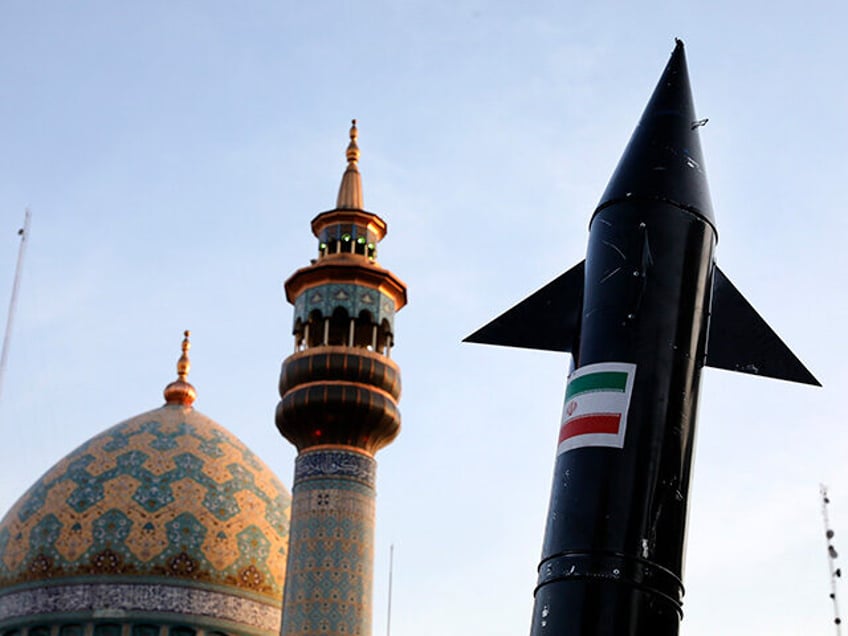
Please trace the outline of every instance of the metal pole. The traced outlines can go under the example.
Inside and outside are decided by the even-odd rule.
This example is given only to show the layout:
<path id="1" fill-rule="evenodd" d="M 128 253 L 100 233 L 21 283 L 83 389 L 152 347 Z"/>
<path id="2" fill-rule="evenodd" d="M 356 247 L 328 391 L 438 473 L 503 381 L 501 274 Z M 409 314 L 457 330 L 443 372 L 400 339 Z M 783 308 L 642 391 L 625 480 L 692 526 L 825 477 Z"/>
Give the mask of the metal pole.
<path id="1" fill-rule="evenodd" d="M 2 388 L 7 364 L 8 352 L 11 338 L 13 323 L 21 277 L 26 244 L 28 239 L 31 213 L 29 208 L 25 208 L 25 213 L 24 226 L 17 231 L 20 237 L 20 243 L 11 297 L 9 307 L 5 333 L 3 342 L 2 351 L 0 354 L 0 395 L 2 395 Z"/>
<path id="2" fill-rule="evenodd" d="M 389 577 L 388 584 L 388 598 L 387 621 L 387 636 L 391 636 L 391 622 L 392 600 L 392 590 L 393 568 L 393 555 L 394 547 L 391 543 L 390 548 Z"/>

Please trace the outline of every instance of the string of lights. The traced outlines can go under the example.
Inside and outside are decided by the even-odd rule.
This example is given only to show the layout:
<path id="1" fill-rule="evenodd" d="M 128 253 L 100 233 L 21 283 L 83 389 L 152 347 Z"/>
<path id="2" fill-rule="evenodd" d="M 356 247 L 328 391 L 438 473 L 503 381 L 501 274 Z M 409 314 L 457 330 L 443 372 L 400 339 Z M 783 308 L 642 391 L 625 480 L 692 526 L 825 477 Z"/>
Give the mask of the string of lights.
<path id="1" fill-rule="evenodd" d="M 828 506 L 830 503 L 827 486 L 821 483 L 820 490 L 822 502 L 822 512 L 825 530 L 825 534 L 827 546 L 827 552 L 830 575 L 830 584 L 831 590 L 829 596 L 832 601 L 834 614 L 834 622 L 837 636 L 841 636 L 841 620 L 837 596 L 837 591 L 836 580 L 841 577 L 841 569 L 837 567 L 836 560 L 838 557 L 838 553 L 833 544 L 834 532 L 830 526 L 828 511 Z"/>

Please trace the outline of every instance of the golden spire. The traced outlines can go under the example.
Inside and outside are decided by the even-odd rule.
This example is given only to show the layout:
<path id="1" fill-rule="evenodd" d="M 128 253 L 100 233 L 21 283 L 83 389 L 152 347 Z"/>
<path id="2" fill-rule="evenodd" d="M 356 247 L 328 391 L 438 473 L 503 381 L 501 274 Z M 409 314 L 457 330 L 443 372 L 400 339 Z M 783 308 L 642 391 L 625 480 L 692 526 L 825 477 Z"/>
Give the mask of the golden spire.
<path id="1" fill-rule="evenodd" d="M 188 354 L 191 345 L 189 339 L 190 335 L 190 331 L 186 329 L 181 347 L 182 353 L 177 363 L 177 367 L 178 379 L 165 387 L 164 394 L 167 404 L 187 406 L 190 407 L 194 402 L 196 398 L 196 390 L 191 384 L 187 382 L 187 377 L 191 366 Z"/>
<path id="2" fill-rule="evenodd" d="M 339 190 L 336 207 L 338 209 L 364 209 L 363 202 L 361 176 L 358 169 L 358 163 L 360 152 L 356 140 L 358 136 L 358 131 L 356 125 L 356 119 L 353 118 L 350 130 L 350 142 L 346 151 L 346 156 L 348 164 L 343 176 Z"/>

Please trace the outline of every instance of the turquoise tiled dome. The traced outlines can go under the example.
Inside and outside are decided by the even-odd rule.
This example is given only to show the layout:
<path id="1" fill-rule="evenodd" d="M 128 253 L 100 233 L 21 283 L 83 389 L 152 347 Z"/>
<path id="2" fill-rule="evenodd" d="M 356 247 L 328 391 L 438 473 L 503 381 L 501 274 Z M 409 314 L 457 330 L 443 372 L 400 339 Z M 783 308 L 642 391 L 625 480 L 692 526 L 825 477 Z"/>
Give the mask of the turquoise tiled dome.
<path id="1" fill-rule="evenodd" d="M 161 581 L 171 586 L 213 590 L 280 606 L 285 576 L 290 496 L 271 470 L 230 432 L 190 407 L 170 404 L 122 422 L 89 440 L 55 465 L 22 496 L 0 523 L 0 621 L 20 604 L 20 593 L 11 604 L 9 593 L 49 585 L 110 582 L 151 584 Z"/>

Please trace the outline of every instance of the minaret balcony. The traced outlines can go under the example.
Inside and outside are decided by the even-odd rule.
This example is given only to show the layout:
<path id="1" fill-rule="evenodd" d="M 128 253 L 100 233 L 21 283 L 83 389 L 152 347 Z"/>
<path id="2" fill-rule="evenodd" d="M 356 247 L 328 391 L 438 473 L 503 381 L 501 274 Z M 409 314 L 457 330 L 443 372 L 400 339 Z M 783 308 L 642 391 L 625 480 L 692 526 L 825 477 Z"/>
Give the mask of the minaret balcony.
<path id="1" fill-rule="evenodd" d="M 326 444 L 352 446 L 372 454 L 395 439 L 400 430 L 400 415 L 397 404 L 401 390 L 399 368 L 392 360 L 380 354 L 365 349 L 342 346 L 319 346 L 297 352 L 284 360 L 279 387 L 281 400 L 277 407 L 276 424 L 281 433 L 300 450 Z"/>

